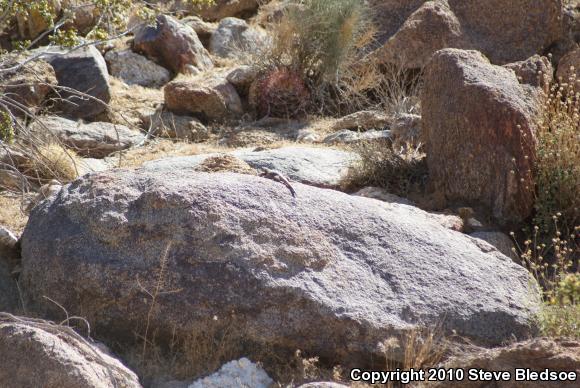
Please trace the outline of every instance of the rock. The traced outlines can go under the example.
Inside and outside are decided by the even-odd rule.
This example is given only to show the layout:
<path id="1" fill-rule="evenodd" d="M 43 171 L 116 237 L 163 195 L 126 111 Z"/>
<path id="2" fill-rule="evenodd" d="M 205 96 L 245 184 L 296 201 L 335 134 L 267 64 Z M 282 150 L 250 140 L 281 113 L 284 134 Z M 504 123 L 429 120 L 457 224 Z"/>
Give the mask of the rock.
<path id="1" fill-rule="evenodd" d="M 112 168 L 111 164 L 103 159 L 86 158 L 82 158 L 78 161 L 77 168 L 80 176 L 90 173 L 95 172 L 101 172 L 106 171 Z"/>
<path id="2" fill-rule="evenodd" d="M 321 141 L 326 144 L 335 144 L 339 143 L 346 144 L 350 144 L 363 142 L 375 140 L 392 140 L 392 134 L 390 130 L 385 130 L 379 131 L 371 130 L 364 132 L 358 132 L 347 129 L 330 134 Z"/>
<path id="3" fill-rule="evenodd" d="M 393 0 L 385 3 L 375 0 L 370 3 L 378 4 L 378 24 L 383 31 L 379 36 L 385 43 L 376 53 L 382 61 L 400 64 L 408 68 L 422 68 L 436 51 L 445 48 L 475 49 L 483 53 L 495 64 L 504 64 L 524 60 L 537 53 L 543 52 L 563 37 L 562 1 L 558 0 L 520 0 L 512 1 L 507 4 L 502 0 L 474 0 L 470 1 L 458 0 L 409 1 Z"/>
<path id="4" fill-rule="evenodd" d="M 137 29 L 134 36 L 133 49 L 138 52 L 143 53 L 149 58 L 157 62 L 166 68 L 171 70 L 176 73 L 189 73 L 188 65 L 190 65 L 195 69 L 201 71 L 207 70 L 213 68 L 213 64 L 209 55 L 192 28 L 167 15 L 159 15 L 156 20 L 156 26 L 147 26 Z"/>
<path id="5" fill-rule="evenodd" d="M 349 387 L 345 385 L 332 382 L 313 382 L 305 384 L 304 384 L 298 387 L 301 388 L 347 388 Z"/>
<path id="6" fill-rule="evenodd" d="M 207 73 L 200 76 L 178 79 L 171 82 L 166 85 L 164 90 L 165 102 L 168 109 L 178 114 L 192 114 L 203 120 L 214 121 L 230 118 L 237 118 L 243 114 L 243 109 L 241 100 L 235 88 L 222 76 L 218 74 L 208 75 Z"/>
<path id="7" fill-rule="evenodd" d="M 445 363 L 444 368 L 461 368 L 466 371 L 472 368 L 490 371 L 510 371 L 512 378 L 507 381 L 495 381 L 493 387 L 504 388 L 513 388 L 525 386 L 531 386 L 541 388 L 554 387 L 554 381 L 537 381 L 533 383 L 523 383 L 515 380 L 516 369 L 524 369 L 528 368 L 533 371 L 542 372 L 546 369 L 558 372 L 576 372 L 577 376 L 580 375 L 580 342 L 562 339 L 542 338 L 535 338 L 496 349 L 482 349 L 471 353 L 463 352 L 461 356 L 455 357 Z M 442 383 L 433 383 L 421 385 L 427 387 L 454 387 L 479 388 L 489 387 L 489 382 L 481 380 L 469 382 L 466 378 L 463 382 L 453 381 L 446 381 Z M 570 388 L 577 387 L 578 382 L 576 377 L 576 381 L 559 381 L 556 385 L 563 388 Z"/>
<path id="8" fill-rule="evenodd" d="M 105 122 L 95 122 L 89 123 L 77 122 L 60 117 L 54 116 L 46 116 L 38 119 L 38 121 L 32 124 L 31 130 L 37 133 L 41 134 L 47 130 L 56 136 L 63 144 L 72 149 L 79 155 L 91 158 L 102 158 L 114 152 L 129 148 L 144 141 L 144 136 L 140 133 L 133 131 L 122 125 L 117 125 Z"/>
<path id="9" fill-rule="evenodd" d="M 534 55 L 526 60 L 504 65 L 505 67 L 514 71 L 519 81 L 523 83 L 538 87 L 542 87 L 551 83 L 553 79 L 553 68 L 548 58 L 537 55 Z"/>
<path id="10" fill-rule="evenodd" d="M 171 75 L 169 71 L 144 57 L 129 50 L 111 50 L 104 56 L 108 64 L 112 76 L 119 78 L 129 85 L 138 85 L 146 87 L 160 87 L 170 81 Z"/>
<path id="11" fill-rule="evenodd" d="M 247 65 L 240 65 L 228 73 L 226 77 L 227 81 L 231 83 L 236 89 L 240 95 L 248 95 L 249 89 L 252 84 L 256 79 L 258 74 L 258 69 L 255 67 Z"/>
<path id="12" fill-rule="evenodd" d="M 158 340 L 177 338 L 198 331 L 228 329 L 228 348 L 250 343 L 250 349 L 293 353 L 297 349 L 342 363 L 351 360 L 361 367 L 382 354 L 380 342 L 412 329 L 416 324 L 439 325 L 444 333 L 452 331 L 478 344 L 495 345 L 512 338 L 528 337 L 536 332 L 533 316 L 537 310 L 527 271 L 496 251 L 483 252 L 473 238 L 445 229 L 419 209 L 307 186 L 294 182 L 295 198 L 278 182 L 256 176 L 228 173 L 201 173 L 175 168 L 171 170 L 116 170 L 84 176 L 33 209 L 22 237 L 22 264 L 21 283 L 29 309 L 45 316 L 62 315 L 62 310 L 42 297 L 58 300 L 71 315 L 84 314 L 95 330 L 113 341 L 127 342 L 132 333 L 144 333 L 146 320 Z M 160 295 L 153 315 L 149 298 L 141 287 L 153 290 L 161 267 L 164 292 Z"/>
<path id="13" fill-rule="evenodd" d="M 265 168 L 278 171 L 287 176 L 290 180 L 319 187 L 336 188 L 340 186 L 342 180 L 358 157 L 355 153 L 327 148 L 297 146 L 269 149 L 261 151 L 255 151 L 244 149 L 232 152 L 230 154 L 244 161 L 257 170 Z M 146 162 L 143 166 L 146 170 L 161 171 L 184 170 L 194 169 L 207 158 L 216 154 L 190 156 L 169 158 Z"/>
<path id="14" fill-rule="evenodd" d="M 208 48 L 209 46 L 211 37 L 217 28 L 217 23 L 213 23 L 207 22 L 197 16 L 188 16 L 180 20 L 180 22 L 190 27 L 194 30 L 204 47 Z"/>
<path id="15" fill-rule="evenodd" d="M 256 55 L 263 51 L 270 43 L 266 32 L 256 27 L 251 27 L 243 20 L 231 17 L 221 20 L 217 29 L 212 35 L 210 41 L 210 52 L 213 54 L 223 58 L 236 58 L 248 55 Z"/>
<path id="16" fill-rule="evenodd" d="M 354 193 L 352 195 L 376 199 L 385 202 L 402 204 L 412 206 L 416 205 L 412 201 L 387 192 L 383 189 L 378 187 L 373 187 L 369 186 L 362 189 Z"/>
<path id="17" fill-rule="evenodd" d="M 511 249 L 515 247 L 512 239 L 504 233 L 496 231 L 476 231 L 478 232 L 471 233 L 470 236 L 485 241 L 494 247 L 500 252 L 506 256 L 512 258 L 515 262 L 520 263 L 521 260 L 516 255 Z"/>
<path id="18" fill-rule="evenodd" d="M 59 326 L 53 323 L 12 316 L 0 312 L 0 381 L 9 382 L 11 387 L 50 387 L 73 388 L 83 387 L 105 388 L 109 387 L 136 388 L 141 387 L 137 376 L 117 360 L 102 351 L 95 345 L 86 340 L 66 326 Z"/>
<path id="19" fill-rule="evenodd" d="M 18 244 L 18 238 L 9 230 L 0 225 L 0 256 L 5 259 L 16 259 L 19 255 L 17 244 Z"/>
<path id="20" fill-rule="evenodd" d="M 58 49 L 50 49 L 42 48 L 37 50 L 47 51 L 45 58 L 51 64 L 55 71 L 59 86 L 69 88 L 96 98 L 95 99 L 84 97 L 74 93 L 63 90 L 59 92 L 63 100 L 59 100 L 55 109 L 59 110 L 71 118 L 88 118 L 93 117 L 107 110 L 107 105 L 111 99 L 109 76 L 105 60 L 99 51 L 92 45 L 70 52 Z"/>
<path id="21" fill-rule="evenodd" d="M 19 295 L 17 287 L 12 274 L 20 258 L 20 254 L 19 250 L 17 237 L 7 229 L 0 225 L 0 311 L 6 311 L 11 312 L 16 310 L 19 306 Z"/>
<path id="22" fill-rule="evenodd" d="M 192 5 L 187 3 L 188 0 L 178 0 L 178 9 L 185 9 L 195 13 L 206 20 L 214 21 L 218 21 L 228 17 L 243 17 L 248 16 L 256 12 L 260 3 L 258 0 L 215 0 L 212 5 Z"/>
<path id="23" fill-rule="evenodd" d="M 146 129 L 151 129 L 151 133 L 160 136 L 185 140 L 196 142 L 200 142 L 209 139 L 209 131 L 201 122 L 193 117 L 176 115 L 170 112 L 157 111 L 152 114 L 144 117 L 143 124 Z"/>
<path id="24" fill-rule="evenodd" d="M 382 129 L 388 127 L 392 120 L 385 114 L 378 111 L 369 110 L 365 111 L 361 111 L 350 114 L 334 121 L 331 125 L 331 130 L 338 131 L 346 129 L 357 130 Z"/>
<path id="25" fill-rule="evenodd" d="M 492 64 L 478 52 L 453 49 L 445 49 L 436 53 L 425 70 L 424 89 L 421 96 L 422 114 L 422 125 L 426 142 L 427 161 L 431 182 L 436 191 L 443 193 L 450 202 L 476 206 L 484 205 L 501 224 L 521 221 L 531 214 L 533 203 L 533 184 L 531 170 L 535 158 L 534 139 L 535 118 L 541 104 L 538 95 L 538 89 L 528 85 L 520 85 L 513 71 Z"/>
<path id="26" fill-rule="evenodd" d="M 72 11 L 72 22 L 65 24 L 64 29 L 67 30 L 73 27 L 80 34 L 84 36 L 91 31 L 99 21 L 99 11 L 95 4 L 85 2 L 84 0 L 61 0 L 63 4 L 63 8 Z"/>
<path id="27" fill-rule="evenodd" d="M 448 47 L 462 47 L 461 22 L 451 10 L 447 1 L 427 1 L 410 16 L 396 33 L 386 41 L 377 53 L 383 62 L 396 64 L 408 68 L 423 68 L 435 51 Z"/>
<path id="28" fill-rule="evenodd" d="M 24 59 L 17 61 L 7 61 L 2 67 L 2 71 L 9 68 L 14 68 L 14 70 L 4 73 L 0 73 L 0 95 L 9 97 L 18 103 L 23 105 L 34 113 L 41 106 L 47 96 L 57 84 L 56 76 L 52 67 L 46 62 L 42 60 L 36 60 L 28 63 L 21 67 L 17 67 L 18 63 L 22 63 Z M 12 107 L 11 112 L 16 115 L 22 116 L 23 112 L 19 109 Z"/>
<path id="29" fill-rule="evenodd" d="M 570 52 L 563 57 L 558 64 L 556 75 L 557 79 L 565 83 L 569 83 L 571 79 L 574 79 L 576 87 L 575 90 L 576 92 L 580 92 L 580 46 L 578 48 Z"/>
<path id="30" fill-rule="evenodd" d="M 274 382 L 263 369 L 246 358 L 241 359 L 229 362 L 222 366 L 220 370 L 207 377 L 193 382 L 188 388 L 207 388 L 211 387 L 230 388 L 246 387 L 257 388 L 268 388 L 272 386 Z"/>

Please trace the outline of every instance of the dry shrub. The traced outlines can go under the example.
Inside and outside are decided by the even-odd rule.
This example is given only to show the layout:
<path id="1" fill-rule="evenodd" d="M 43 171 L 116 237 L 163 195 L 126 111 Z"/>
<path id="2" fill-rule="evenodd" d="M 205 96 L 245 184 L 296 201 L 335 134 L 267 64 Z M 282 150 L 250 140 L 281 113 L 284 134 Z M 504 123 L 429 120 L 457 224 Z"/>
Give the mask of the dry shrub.
<path id="1" fill-rule="evenodd" d="M 57 143 L 47 143 L 39 146 L 32 151 L 28 153 L 28 159 L 19 166 L 19 170 L 32 181 L 43 184 L 54 178 L 62 183 L 71 181 L 77 178 L 78 174 L 77 166 L 79 158 L 74 152 Z"/>
<path id="2" fill-rule="evenodd" d="M 368 186 L 380 187 L 393 194 L 406 197 L 412 192 L 423 191 L 427 175 L 427 169 L 425 155 L 414 149 L 403 150 L 399 153 L 393 149 L 389 140 L 378 139 L 361 143 L 353 147 L 360 157 L 359 161 L 352 167 L 343 183 L 343 187 L 347 192 Z"/>
<path id="3" fill-rule="evenodd" d="M 252 175 L 256 175 L 256 170 L 244 161 L 232 155 L 226 154 L 220 154 L 222 155 L 207 157 L 196 169 L 197 171 L 206 172 L 232 172 Z"/>
<path id="4" fill-rule="evenodd" d="M 535 215 L 534 224 L 538 226 L 549 236 L 554 234 L 555 230 L 552 218 L 555 214 L 560 213 L 559 220 L 560 230 L 566 234 L 571 234 L 580 223 L 580 93 L 575 93 L 574 86 L 576 82 L 574 74 L 570 79 L 547 88 L 548 96 L 542 110 L 536 134 L 537 140 L 535 169 L 534 174 L 536 185 Z"/>
<path id="5" fill-rule="evenodd" d="M 580 274 L 578 264 L 578 257 L 580 253 L 580 244 L 577 243 L 577 239 L 580 234 L 580 227 L 576 227 L 569 239 L 559 231 L 558 215 L 554 215 L 552 219 L 554 233 L 550 243 L 543 242 L 546 238 L 538 226 L 534 227 L 533 236 L 521 245 L 516 242 L 517 249 L 512 249 L 519 254 L 522 264 L 531 274 L 540 286 L 541 309 L 538 315 L 538 323 L 543 335 L 554 337 L 567 337 L 580 339 Z"/>
<path id="6" fill-rule="evenodd" d="M 28 220 L 28 218 L 22 208 L 22 203 L 31 198 L 26 197 L 23 202 L 22 196 L 7 192 L 0 192 L 0 225 L 6 227 L 13 232 L 20 235 L 24 229 Z"/>
<path id="7" fill-rule="evenodd" d="M 291 3 L 287 6 L 280 20 L 273 25 L 274 39 L 271 52 L 258 59 L 258 66 L 262 68 L 261 73 L 268 74 L 283 68 L 301 77 L 309 90 L 310 98 L 304 102 L 309 113 L 339 116 L 366 109 L 385 109 L 390 112 L 412 112 L 417 104 L 418 98 L 408 98 L 408 96 L 416 96 L 420 78 L 418 72 L 407 72 L 401 64 L 387 65 L 381 64 L 379 58 L 372 54 L 372 48 L 376 46 L 377 29 L 372 22 L 371 13 L 363 1 L 357 0 L 309 0 Z M 270 105 L 278 105 L 282 102 L 263 96 Z"/>
<path id="8" fill-rule="evenodd" d="M 406 332 L 399 338 L 393 337 L 386 340 L 382 343 L 386 363 L 385 370 L 392 371 L 398 369 L 408 371 L 411 369 L 417 370 L 423 370 L 437 365 L 442 362 L 446 355 L 447 351 L 447 344 L 442 335 L 439 327 L 420 327 L 418 326 Z M 394 362 L 394 355 L 401 355 L 399 362 Z M 390 387 L 399 386 L 389 381 L 386 386 Z"/>

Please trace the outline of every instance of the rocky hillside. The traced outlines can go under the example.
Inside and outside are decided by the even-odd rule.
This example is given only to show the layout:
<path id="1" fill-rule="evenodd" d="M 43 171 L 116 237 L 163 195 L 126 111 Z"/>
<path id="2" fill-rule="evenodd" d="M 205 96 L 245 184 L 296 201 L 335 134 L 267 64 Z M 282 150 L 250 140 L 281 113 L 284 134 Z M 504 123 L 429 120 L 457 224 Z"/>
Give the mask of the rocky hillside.
<path id="1" fill-rule="evenodd" d="M 154 388 L 267 387 L 313 388 L 378 386 L 577 387 L 580 376 L 580 3 L 574 0 L 192 0 L 158 1 L 80 0 L 0 1 L 0 387 L 150 387 Z M 408 379 L 411 370 L 425 375 Z"/>

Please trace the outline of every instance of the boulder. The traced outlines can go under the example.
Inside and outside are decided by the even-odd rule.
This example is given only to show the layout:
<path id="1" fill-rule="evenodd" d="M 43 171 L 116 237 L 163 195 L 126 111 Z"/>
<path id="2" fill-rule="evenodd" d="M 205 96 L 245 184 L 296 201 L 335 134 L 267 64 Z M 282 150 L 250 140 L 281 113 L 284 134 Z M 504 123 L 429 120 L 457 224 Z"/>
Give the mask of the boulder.
<path id="1" fill-rule="evenodd" d="M 147 130 L 156 135 L 166 137 L 199 142 L 209 139 L 209 131 L 201 122 L 193 117 L 176 115 L 170 112 L 160 111 L 158 110 L 151 114 L 143 117 L 143 125 Z"/>
<path id="2" fill-rule="evenodd" d="M 502 224 L 522 221 L 531 214 L 534 200 L 534 185 L 531 171 L 535 157 L 535 141 L 534 137 L 535 119 L 541 105 L 540 90 L 532 86 L 520 84 L 513 71 L 503 67 L 492 65 L 480 52 L 452 49 L 445 49 L 436 53 L 425 69 L 424 87 L 421 97 L 423 131 L 426 141 L 427 163 L 433 188 L 444 195 L 449 202 L 484 207 Z"/>
<path id="3" fill-rule="evenodd" d="M 341 384 L 333 382 L 312 382 L 310 383 L 304 384 L 299 386 L 299 388 L 348 388 L 348 386 L 346 385 Z"/>
<path id="4" fill-rule="evenodd" d="M 106 53 L 105 58 L 108 64 L 111 75 L 119 78 L 129 85 L 138 85 L 146 87 L 160 87 L 170 81 L 171 75 L 169 71 L 144 57 L 129 50 L 112 50 Z"/>
<path id="5" fill-rule="evenodd" d="M 564 83 L 570 83 L 570 80 L 573 79 L 575 83 L 575 91 L 580 93 L 580 47 L 579 47 L 562 57 L 563 58 L 559 61 L 556 75 L 557 79 Z"/>
<path id="6" fill-rule="evenodd" d="M 67 90 L 58 90 L 61 98 L 55 108 L 71 118 L 88 118 L 93 117 L 107 110 L 107 105 L 111 99 L 111 94 L 109 82 L 109 76 L 105 60 L 99 51 L 92 45 L 69 52 L 65 50 L 41 48 L 37 50 L 46 51 L 45 58 L 54 68 L 58 82 L 58 86 L 68 88 L 90 96 L 92 99 Z"/>
<path id="7" fill-rule="evenodd" d="M 357 154 L 350 152 L 328 148 L 322 148 L 299 146 L 292 146 L 258 151 L 244 149 L 231 152 L 232 155 L 242 160 L 254 168 L 259 170 L 265 168 L 278 171 L 291 180 L 319 187 L 330 188 L 338 188 L 348 171 L 358 158 Z M 217 154 L 199 155 L 168 158 L 147 162 L 143 165 L 145 169 L 157 171 L 186 170 L 194 169 L 207 158 Z"/>
<path id="8" fill-rule="evenodd" d="M 228 17 L 245 17 L 255 13 L 259 6 L 260 1 L 256 0 L 214 0 L 211 5 L 192 5 L 191 1 L 185 0 L 178 0 L 176 6 L 177 10 L 186 10 L 202 17 L 203 19 L 213 21 L 218 21 Z"/>
<path id="9" fill-rule="evenodd" d="M 265 46 L 269 45 L 269 39 L 266 32 L 256 27 L 251 27 L 243 20 L 231 17 L 221 20 L 216 31 L 212 35 L 210 41 L 210 52 L 213 54 L 223 58 L 233 58 L 242 57 L 246 55 L 258 55 Z"/>
<path id="10" fill-rule="evenodd" d="M 476 231 L 478 232 L 471 233 L 470 236 L 485 241 L 493 246 L 503 254 L 508 257 L 512 258 L 516 263 L 520 263 L 521 261 L 517 254 L 512 251 L 514 247 L 514 241 L 510 237 L 503 233 L 498 231 Z"/>
<path id="11" fill-rule="evenodd" d="M 181 23 L 185 24 L 193 29 L 196 33 L 203 46 L 207 48 L 209 47 L 211 37 L 217 28 L 217 23 L 207 22 L 197 16 L 188 16 L 180 20 Z"/>
<path id="12" fill-rule="evenodd" d="M 156 20 L 156 25 L 137 28 L 134 37 L 133 49 L 139 53 L 143 53 L 149 58 L 157 62 L 166 68 L 176 73 L 189 73 L 197 71 L 203 71 L 212 68 L 213 64 L 209 55 L 192 28 L 167 15 L 159 15 Z"/>
<path id="13" fill-rule="evenodd" d="M 235 88 L 220 74 L 205 74 L 194 77 L 180 78 L 169 83 L 165 86 L 164 91 L 165 102 L 168 109 L 177 114 L 192 114 L 205 121 L 216 121 L 231 118 L 239 118 L 243 113 L 243 108 L 241 100 Z"/>
<path id="14" fill-rule="evenodd" d="M 563 38 L 564 32 L 562 8 L 562 0 L 518 0 L 507 2 L 503 0 L 443 0 L 421 1 L 394 0 L 384 1 L 374 0 L 370 2 L 377 6 L 377 16 L 378 24 L 383 31 L 379 35 L 384 44 L 376 53 L 383 62 L 402 64 L 406 68 L 422 68 L 436 51 L 445 48 L 473 49 L 482 52 L 495 64 L 504 64 L 524 60 L 537 53 L 541 53 Z"/>
<path id="15" fill-rule="evenodd" d="M 0 95 L 4 98 L 8 97 L 34 112 L 41 106 L 47 96 L 57 84 L 57 81 L 54 69 L 48 63 L 43 60 L 36 60 L 28 63 L 23 66 L 19 66 L 23 59 L 19 61 L 6 61 L 0 70 Z M 23 112 L 19 109 L 15 107 L 11 107 L 11 112 L 16 115 L 22 116 Z M 10 67 L 14 70 L 7 71 Z"/>
<path id="16" fill-rule="evenodd" d="M 128 127 L 105 122 L 96 122 L 88 123 L 78 122 L 55 116 L 46 116 L 40 118 L 31 125 L 31 130 L 37 133 L 41 134 L 48 131 L 57 137 L 63 144 L 72 149 L 79 155 L 91 158 L 102 158 L 114 152 L 129 148 L 144 141 L 145 138 L 143 134 L 130 130 Z"/>
<path id="17" fill-rule="evenodd" d="M 133 343 L 133 336 L 145 333 L 147 321 L 160 346 L 195 332 L 219 333 L 220 329 L 227 330 L 228 349 L 249 344 L 246 349 L 293 354 L 296 349 L 341 363 L 350 360 L 361 366 L 383 356 L 382 340 L 405 333 L 419 324 L 440 325 L 443 332 L 456 334 L 485 345 L 497 345 L 509 339 L 527 337 L 536 333 L 534 315 L 538 308 L 527 271 L 495 250 L 482 250 L 472 238 L 442 227 L 418 209 L 294 183 L 295 198 L 282 183 L 260 177 L 231 173 L 203 173 L 180 169 L 156 171 L 118 169 L 84 176 L 37 206 L 32 212 L 21 241 L 22 261 L 21 283 L 29 309 L 45 316 L 63 315 L 61 309 L 45 299 L 45 295 L 65 306 L 71 315 L 83 314 L 96 332 L 112 341 Z M 148 293 L 161 283 L 154 307 Z"/>
<path id="18" fill-rule="evenodd" d="M 245 387 L 258 388 L 268 388 L 272 386 L 274 382 L 263 369 L 246 358 L 242 358 L 238 360 L 231 361 L 225 364 L 216 372 L 202 379 L 196 380 L 186 388 L 206 388 L 210 387 L 231 388 Z"/>
<path id="19" fill-rule="evenodd" d="M 481 349 L 470 352 L 462 352 L 461 356 L 454 357 L 442 366 L 446 368 L 461 368 L 466 371 L 470 369 L 479 369 L 487 371 L 507 371 L 511 373 L 512 378 L 507 381 L 500 381 L 494 382 L 493 386 L 499 388 L 513 388 L 527 386 L 541 388 L 549 388 L 555 385 L 564 388 L 570 388 L 577 387 L 580 374 L 580 342 L 570 340 L 546 338 L 535 338 L 525 341 L 494 349 Z M 515 380 L 515 369 L 527 369 L 538 372 L 543 372 L 547 369 L 556 372 L 576 372 L 576 381 L 540 381 L 524 383 Z M 432 383 L 421 385 L 423 387 L 449 387 L 482 388 L 490 386 L 489 381 L 480 380 L 472 381 L 466 379 L 462 381 L 447 381 L 439 383 Z"/>
<path id="20" fill-rule="evenodd" d="M 18 239 L 12 232 L 0 225 L 0 311 L 15 311 L 19 306 L 19 296 L 17 286 L 12 273 L 16 266 L 20 258 L 20 254 L 18 246 Z"/>
<path id="21" fill-rule="evenodd" d="M 247 96 L 249 92 L 249 88 L 256 79 L 258 75 L 258 70 L 256 67 L 248 65 L 241 65 L 231 70 L 226 76 L 227 81 L 231 83 L 236 89 L 240 95 Z"/>
<path id="22" fill-rule="evenodd" d="M 137 376 L 116 359 L 105 353 L 97 346 L 76 333 L 69 326 L 61 326 L 48 322 L 13 316 L 9 314 L 0 313 L 0 381 L 9 383 L 9 387 L 48 387 L 71 388 L 85 387 L 90 388 L 141 388 Z"/>
<path id="23" fill-rule="evenodd" d="M 552 83 L 554 70 L 548 58 L 538 55 L 534 55 L 526 60 L 504 65 L 505 67 L 514 71 L 519 81 L 523 83 L 538 87 L 543 87 Z"/>

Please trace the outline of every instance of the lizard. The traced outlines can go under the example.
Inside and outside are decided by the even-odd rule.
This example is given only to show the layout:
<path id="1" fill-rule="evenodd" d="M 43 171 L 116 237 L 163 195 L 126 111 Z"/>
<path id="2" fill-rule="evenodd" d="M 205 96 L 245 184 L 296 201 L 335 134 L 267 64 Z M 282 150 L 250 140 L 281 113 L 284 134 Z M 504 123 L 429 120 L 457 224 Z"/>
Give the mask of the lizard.
<path id="1" fill-rule="evenodd" d="M 270 179 L 283 184 L 289 189 L 293 197 L 296 197 L 296 193 L 294 189 L 291 185 L 288 179 L 281 173 L 277 171 L 268 169 L 267 168 L 263 168 L 259 175 L 260 176 L 265 178 Z"/>

